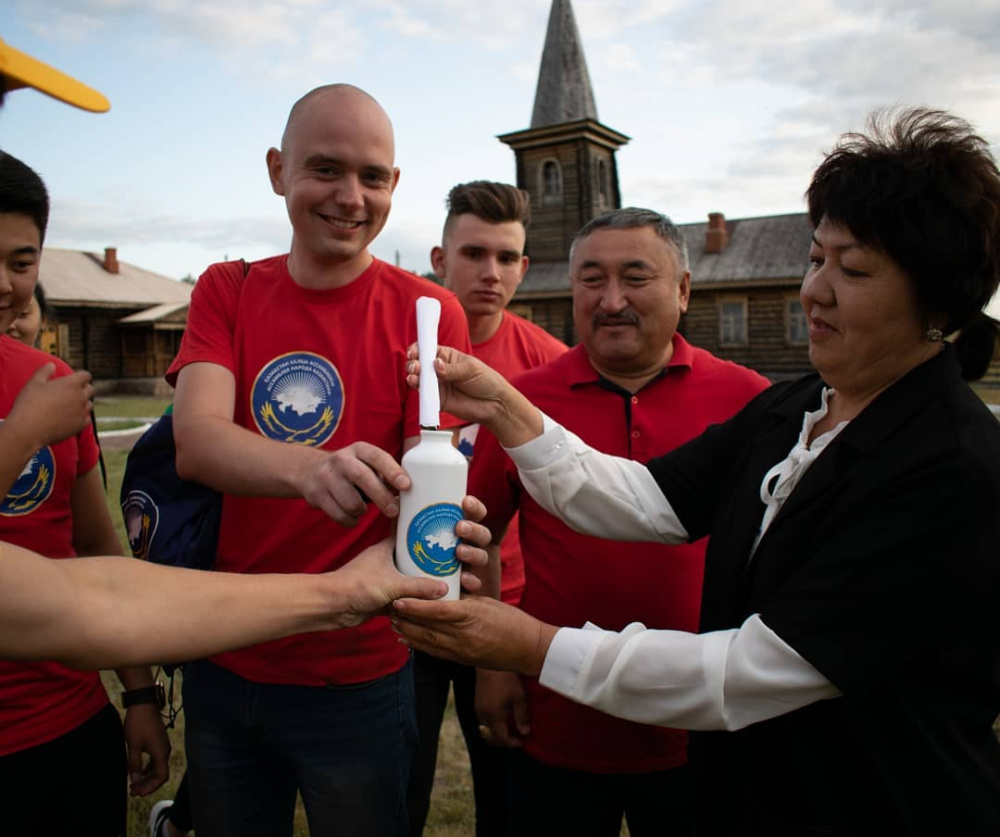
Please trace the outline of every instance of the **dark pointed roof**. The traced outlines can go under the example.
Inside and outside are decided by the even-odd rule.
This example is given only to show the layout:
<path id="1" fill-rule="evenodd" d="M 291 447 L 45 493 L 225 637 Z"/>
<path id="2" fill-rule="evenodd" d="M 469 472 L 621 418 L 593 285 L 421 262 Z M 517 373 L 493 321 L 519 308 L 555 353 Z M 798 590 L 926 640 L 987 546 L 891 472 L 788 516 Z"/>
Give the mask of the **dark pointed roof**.
<path id="1" fill-rule="evenodd" d="M 570 0 L 553 0 L 541 62 L 531 123 L 531 129 L 588 118 L 597 121 L 597 110 L 580 38 Z"/>

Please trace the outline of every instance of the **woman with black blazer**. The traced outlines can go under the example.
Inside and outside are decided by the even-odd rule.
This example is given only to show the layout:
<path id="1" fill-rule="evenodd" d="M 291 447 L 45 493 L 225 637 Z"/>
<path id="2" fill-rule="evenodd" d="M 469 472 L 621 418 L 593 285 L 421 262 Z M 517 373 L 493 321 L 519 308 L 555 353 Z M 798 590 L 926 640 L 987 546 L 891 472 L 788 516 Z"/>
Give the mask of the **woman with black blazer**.
<path id="1" fill-rule="evenodd" d="M 938 111 L 915 110 L 872 120 L 870 135 L 846 134 L 817 170 L 807 193 L 815 233 L 800 297 L 809 323 L 811 361 L 818 373 L 765 391 L 734 418 L 648 466 L 598 454 L 533 408 L 515 391 L 465 357 L 444 349 L 438 364 L 445 410 L 487 425 L 509 450 L 532 497 L 576 529 L 601 537 L 675 542 L 709 535 L 700 634 L 648 630 L 635 623 L 619 633 L 547 625 L 482 597 L 457 603 L 397 602 L 395 622 L 404 642 L 426 651 L 489 668 L 515 669 L 580 702 L 632 720 L 704 731 L 691 739 L 692 762 L 699 767 L 703 804 L 698 835 L 1000 834 L 1000 749 L 992 729 L 1000 704 L 1000 425 L 965 382 L 983 376 L 997 342 L 997 323 L 982 313 L 1000 283 L 1000 173 L 985 144 L 965 122 Z"/>

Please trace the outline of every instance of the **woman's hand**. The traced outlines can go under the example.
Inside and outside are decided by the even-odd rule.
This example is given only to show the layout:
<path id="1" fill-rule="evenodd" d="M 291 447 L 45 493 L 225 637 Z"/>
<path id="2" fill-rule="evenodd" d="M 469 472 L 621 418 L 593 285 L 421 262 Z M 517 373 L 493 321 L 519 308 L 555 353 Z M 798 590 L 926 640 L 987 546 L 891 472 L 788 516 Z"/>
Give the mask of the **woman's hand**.
<path id="1" fill-rule="evenodd" d="M 439 347 L 435 365 L 439 382 L 441 409 L 467 421 L 479 423 L 487 427 L 505 447 L 516 447 L 542 434 L 541 415 L 521 393 L 512 386 L 497 372 L 475 358 L 448 347 Z M 420 367 L 416 343 L 408 349 L 406 373 L 408 386 L 418 388 Z"/>
<path id="2" fill-rule="evenodd" d="M 557 629 L 540 621 L 518 609 L 488 597 L 472 596 L 457 602 L 425 601 L 402 599 L 393 604 L 392 624 L 404 644 L 429 654 L 482 668 L 512 671 L 538 678 L 548 649 Z"/>

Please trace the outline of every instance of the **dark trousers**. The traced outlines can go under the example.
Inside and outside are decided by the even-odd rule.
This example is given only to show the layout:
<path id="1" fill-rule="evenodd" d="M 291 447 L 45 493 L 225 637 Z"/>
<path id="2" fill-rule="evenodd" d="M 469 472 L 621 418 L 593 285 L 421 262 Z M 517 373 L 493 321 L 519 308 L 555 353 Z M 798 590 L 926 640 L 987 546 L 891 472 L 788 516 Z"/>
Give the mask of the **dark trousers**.
<path id="1" fill-rule="evenodd" d="M 0 833 L 20 837 L 52 837 L 71 834 L 75 837 L 121 837 L 125 834 L 127 811 L 127 758 L 120 716 L 114 707 L 109 705 L 74 730 L 54 740 L 30 749 L 0 757 Z"/>
<path id="2" fill-rule="evenodd" d="M 184 678 L 185 742 L 195 831 L 201 837 L 292 837 L 296 790 L 301 793 L 311 834 L 359 837 L 406 837 L 406 791 L 416 739 L 412 668 L 410 662 L 400 671 L 371 682 L 344 686 L 316 687 L 253 683 L 207 661 L 188 663 Z"/>
<path id="3" fill-rule="evenodd" d="M 510 806 L 508 825 L 508 837 L 539 837 L 562 834 L 578 837 L 619 837 L 623 816 L 633 837 L 688 837 L 694 833 L 694 787 L 691 772 L 687 766 L 657 772 L 634 774 L 596 774 L 545 765 L 520 751 L 512 751 L 508 787 Z"/>
<path id="4" fill-rule="evenodd" d="M 414 656 L 414 669 L 417 725 L 420 743 L 411 774 L 407 801 L 409 813 L 411 837 L 422 836 L 428 814 L 436 767 L 440 731 L 450 688 L 454 689 L 456 712 L 470 758 L 476 814 L 476 837 L 500 837 L 506 831 L 506 774 L 510 751 L 487 744 L 480 737 L 474 708 L 475 668 L 437 659 L 417 651 Z"/>

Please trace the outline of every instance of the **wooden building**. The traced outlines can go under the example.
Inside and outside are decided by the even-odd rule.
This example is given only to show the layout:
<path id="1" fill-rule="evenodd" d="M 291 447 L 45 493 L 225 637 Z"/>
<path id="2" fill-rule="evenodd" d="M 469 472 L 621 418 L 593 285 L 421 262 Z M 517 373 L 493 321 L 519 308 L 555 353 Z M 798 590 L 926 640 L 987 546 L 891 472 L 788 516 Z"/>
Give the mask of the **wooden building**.
<path id="1" fill-rule="evenodd" d="M 42 339 L 42 345 L 74 367 L 88 369 L 97 381 L 161 377 L 176 353 L 186 322 L 192 286 L 118 260 L 116 248 L 106 248 L 103 255 L 46 247 L 42 252 L 39 268 L 39 281 L 48 301 L 55 308 L 55 315 Z"/>

